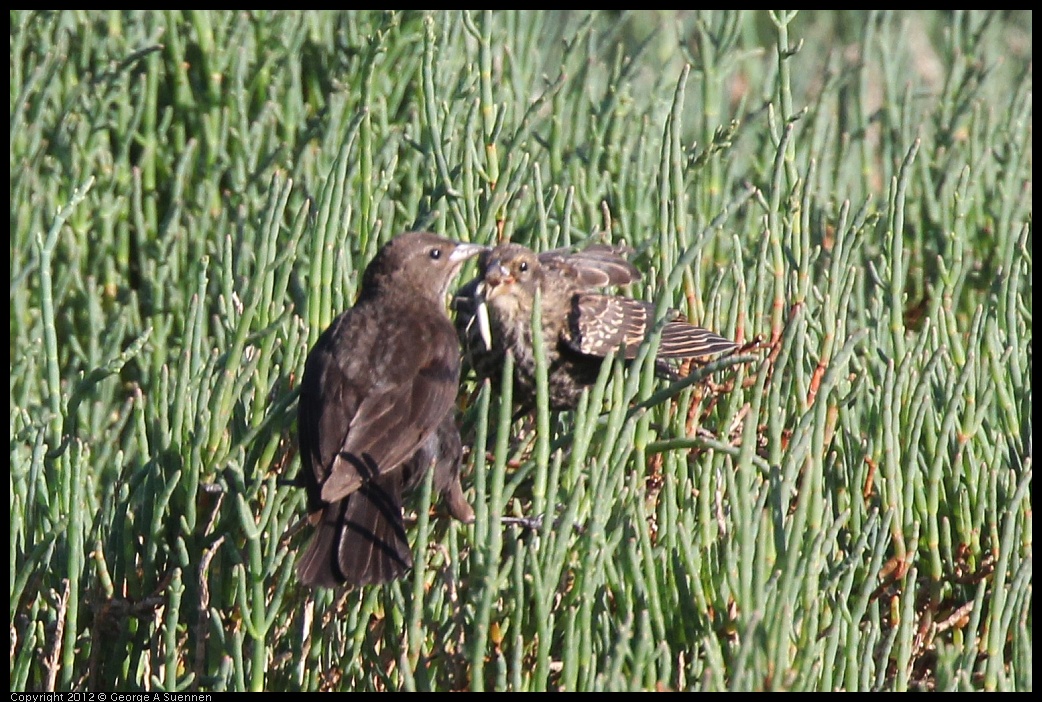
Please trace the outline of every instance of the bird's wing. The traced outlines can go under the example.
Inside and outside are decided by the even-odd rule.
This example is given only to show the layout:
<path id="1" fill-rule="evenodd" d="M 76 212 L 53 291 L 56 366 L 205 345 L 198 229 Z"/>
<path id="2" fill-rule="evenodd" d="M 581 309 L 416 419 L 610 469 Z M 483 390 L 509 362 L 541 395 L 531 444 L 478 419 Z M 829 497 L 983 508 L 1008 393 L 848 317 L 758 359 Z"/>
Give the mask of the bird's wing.
<path id="1" fill-rule="evenodd" d="M 571 277 L 583 288 L 595 288 L 622 285 L 640 280 L 641 276 L 639 271 L 626 257 L 633 252 L 628 247 L 602 244 L 594 244 L 576 252 L 571 252 L 566 249 L 555 249 L 539 254 L 540 264 L 546 268 Z"/>
<path id="2" fill-rule="evenodd" d="M 647 334 L 654 312 L 654 307 L 646 302 L 623 297 L 591 293 L 578 293 L 573 298 L 569 318 L 562 340 L 579 353 L 602 357 L 623 347 L 626 359 L 635 357 L 637 349 Z"/>
<path id="3" fill-rule="evenodd" d="M 430 436 L 453 406 L 458 388 L 459 362 L 455 339 L 450 333 L 434 337 L 434 343 L 417 345 L 416 353 L 408 355 L 409 361 L 391 380 L 379 383 L 370 388 L 351 416 L 340 417 L 336 403 L 326 403 L 326 413 L 321 420 L 326 426 L 324 436 L 342 436 L 342 443 L 336 450 L 331 462 L 328 477 L 322 485 L 321 496 L 324 502 L 333 502 L 354 492 L 373 476 L 393 470 L 413 455 Z M 326 377 L 327 382 L 337 382 L 336 378 Z M 348 426 L 345 436 L 343 426 Z"/>
<path id="4" fill-rule="evenodd" d="M 575 350 L 588 355 L 604 356 L 622 346 L 626 358 L 635 358 L 639 346 L 650 332 L 654 321 L 655 306 L 648 302 L 623 297 L 580 292 L 574 299 L 564 341 Z M 671 319 L 664 327 L 656 355 L 659 358 L 686 358 L 704 356 L 734 349 L 734 343 L 710 331 L 679 319 Z M 674 318 L 680 313 L 670 309 L 667 316 Z"/>

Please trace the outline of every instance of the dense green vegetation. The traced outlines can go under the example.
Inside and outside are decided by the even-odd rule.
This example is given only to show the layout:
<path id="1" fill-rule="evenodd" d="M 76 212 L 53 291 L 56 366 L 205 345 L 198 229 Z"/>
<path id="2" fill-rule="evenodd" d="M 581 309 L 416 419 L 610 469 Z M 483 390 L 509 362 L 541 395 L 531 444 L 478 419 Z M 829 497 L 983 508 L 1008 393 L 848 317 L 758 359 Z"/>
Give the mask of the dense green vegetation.
<path id="1" fill-rule="evenodd" d="M 420 13 L 11 11 L 11 375 L 11 690 L 754 689 L 1032 689 L 1031 360 L 1032 42 L 1030 13 Z M 652 378 L 652 363 L 609 364 L 579 411 L 513 419 L 499 397 L 467 378 L 459 396 L 467 455 L 464 484 L 478 514 L 474 526 L 454 523 L 430 503 L 430 484 L 406 506 L 417 566 L 403 582 L 355 591 L 309 591 L 294 580 L 294 555 L 307 537 L 295 449 L 295 389 L 307 350 L 334 315 L 352 303 L 360 271 L 386 238 L 416 227 L 486 244 L 507 237 L 541 250 L 603 236 L 634 245 L 644 279 L 630 290 L 749 346 L 671 386 Z"/>

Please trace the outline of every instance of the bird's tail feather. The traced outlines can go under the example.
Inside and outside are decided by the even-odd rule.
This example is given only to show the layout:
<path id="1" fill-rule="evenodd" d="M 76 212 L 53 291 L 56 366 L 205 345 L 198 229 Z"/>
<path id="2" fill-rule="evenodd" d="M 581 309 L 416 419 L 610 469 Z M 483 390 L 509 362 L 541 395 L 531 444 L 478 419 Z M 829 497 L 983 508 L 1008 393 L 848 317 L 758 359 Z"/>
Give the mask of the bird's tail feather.
<path id="1" fill-rule="evenodd" d="M 353 494 L 325 507 L 310 543 L 298 560 L 297 569 L 299 579 L 309 585 L 332 587 L 344 582 L 358 585 L 382 583 L 401 577 L 412 565 L 412 558 L 401 515 L 401 477 L 393 473 L 370 481 Z"/>

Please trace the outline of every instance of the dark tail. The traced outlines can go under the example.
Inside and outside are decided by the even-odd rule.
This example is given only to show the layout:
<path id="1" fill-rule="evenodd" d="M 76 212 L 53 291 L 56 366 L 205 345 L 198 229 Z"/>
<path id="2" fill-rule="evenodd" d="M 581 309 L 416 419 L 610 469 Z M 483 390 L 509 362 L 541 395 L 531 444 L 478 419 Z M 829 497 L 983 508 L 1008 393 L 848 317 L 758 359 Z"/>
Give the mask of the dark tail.
<path id="1" fill-rule="evenodd" d="M 679 358 L 700 357 L 733 350 L 737 345 L 733 342 L 708 330 L 679 320 L 668 322 L 663 330 L 657 354 L 658 358 Z"/>
<path id="2" fill-rule="evenodd" d="M 362 488 L 345 498 L 324 508 L 312 539 L 297 563 L 298 578 L 306 585 L 333 587 L 345 582 L 358 585 L 383 583 L 402 577 L 412 565 L 412 557 L 402 521 L 400 470 L 367 482 Z"/>

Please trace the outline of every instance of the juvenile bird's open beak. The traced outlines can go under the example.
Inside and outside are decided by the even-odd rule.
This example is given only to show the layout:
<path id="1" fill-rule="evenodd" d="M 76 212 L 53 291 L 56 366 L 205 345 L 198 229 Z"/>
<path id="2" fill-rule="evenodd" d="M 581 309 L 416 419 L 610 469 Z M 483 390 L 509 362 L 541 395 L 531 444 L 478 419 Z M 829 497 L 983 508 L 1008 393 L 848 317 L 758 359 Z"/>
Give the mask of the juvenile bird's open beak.
<path id="1" fill-rule="evenodd" d="M 490 263 L 485 269 L 483 278 L 486 289 L 483 291 L 486 299 L 490 299 L 503 292 L 504 286 L 516 281 L 509 269 L 500 263 Z"/>

